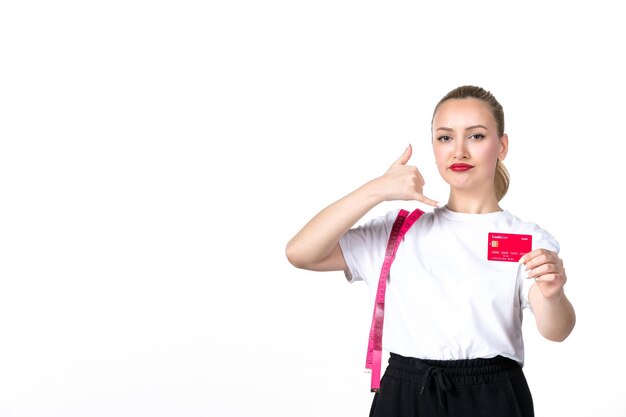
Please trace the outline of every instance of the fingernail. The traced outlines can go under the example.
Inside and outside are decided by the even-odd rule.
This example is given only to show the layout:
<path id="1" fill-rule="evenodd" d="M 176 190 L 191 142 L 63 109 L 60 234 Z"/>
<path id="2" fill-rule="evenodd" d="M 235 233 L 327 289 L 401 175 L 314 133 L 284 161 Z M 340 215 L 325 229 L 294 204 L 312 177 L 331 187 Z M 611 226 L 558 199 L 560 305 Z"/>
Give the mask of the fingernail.
<path id="1" fill-rule="evenodd" d="M 526 258 L 522 257 L 519 259 L 519 263 L 523 264 L 525 263 L 525 259 Z"/>

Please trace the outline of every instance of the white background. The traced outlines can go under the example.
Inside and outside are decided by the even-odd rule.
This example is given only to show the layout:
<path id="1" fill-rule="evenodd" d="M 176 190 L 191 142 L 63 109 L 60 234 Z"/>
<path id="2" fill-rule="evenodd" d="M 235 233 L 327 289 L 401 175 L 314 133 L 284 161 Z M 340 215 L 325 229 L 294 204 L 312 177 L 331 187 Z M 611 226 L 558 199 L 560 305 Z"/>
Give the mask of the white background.
<path id="1" fill-rule="evenodd" d="M 550 231 L 560 242 L 569 280 L 566 289 L 579 314 L 576 329 L 563 344 L 542 340 L 528 315 L 525 322 L 526 374 L 534 396 L 537 416 L 625 416 L 623 362 L 624 220 L 619 198 L 624 178 L 624 26 L 615 2 L 524 2 L 236 1 L 22 1 L 0 2 L 0 416 L 365 416 L 370 407 L 369 375 L 362 373 L 371 312 L 365 285 L 345 283 L 342 273 L 316 273 L 294 269 L 283 256 L 286 242 L 319 210 L 386 170 L 410 142 L 415 147 L 412 160 L 426 177 L 426 196 L 445 202 L 448 193 L 433 164 L 429 132 L 433 106 L 446 92 L 461 84 L 478 84 L 492 91 L 504 106 L 511 148 L 506 163 L 513 179 L 502 206 Z M 412 202 L 390 202 L 375 208 L 366 219 L 394 207 L 413 208 Z"/>

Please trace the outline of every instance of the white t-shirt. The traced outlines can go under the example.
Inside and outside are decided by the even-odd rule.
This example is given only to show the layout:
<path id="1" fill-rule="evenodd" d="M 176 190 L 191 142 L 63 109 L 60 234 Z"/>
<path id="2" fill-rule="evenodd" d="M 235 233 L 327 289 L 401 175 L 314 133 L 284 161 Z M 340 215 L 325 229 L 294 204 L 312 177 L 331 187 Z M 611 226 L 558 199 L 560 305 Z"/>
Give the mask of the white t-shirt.
<path id="1" fill-rule="evenodd" d="M 528 292 L 534 281 L 526 278 L 525 267 L 517 262 L 487 260 L 489 232 L 494 232 L 532 235 L 532 249 L 543 248 L 559 253 L 559 245 L 551 235 L 534 223 L 524 222 L 506 211 L 483 214 L 456 213 L 444 207 L 424 214 L 409 230 L 399 248 L 391 269 L 386 293 L 383 344 L 385 350 L 401 355 L 426 359 L 452 360 L 494 357 L 500 355 L 513 359 L 523 365 L 524 353 L 522 334 L 522 309 L 529 307 Z M 369 286 L 373 305 L 388 238 L 399 210 L 395 210 L 348 231 L 339 242 L 349 269 L 348 280 L 353 281 L 364 280 Z"/>

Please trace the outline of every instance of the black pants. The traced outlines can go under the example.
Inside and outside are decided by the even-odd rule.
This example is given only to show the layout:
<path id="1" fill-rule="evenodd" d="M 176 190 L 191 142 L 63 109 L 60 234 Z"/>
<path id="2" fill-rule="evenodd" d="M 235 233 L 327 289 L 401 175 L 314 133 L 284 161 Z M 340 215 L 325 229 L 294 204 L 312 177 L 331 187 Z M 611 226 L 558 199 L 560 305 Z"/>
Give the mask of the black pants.
<path id="1" fill-rule="evenodd" d="M 427 417 L 436 416 L 459 417 L 534 417 L 532 397 L 520 365 L 513 360 L 499 356 L 491 359 L 455 360 L 448 361 L 427 360 L 405 357 L 391 353 L 388 366 L 381 381 L 381 387 L 374 397 L 369 417 Z"/>

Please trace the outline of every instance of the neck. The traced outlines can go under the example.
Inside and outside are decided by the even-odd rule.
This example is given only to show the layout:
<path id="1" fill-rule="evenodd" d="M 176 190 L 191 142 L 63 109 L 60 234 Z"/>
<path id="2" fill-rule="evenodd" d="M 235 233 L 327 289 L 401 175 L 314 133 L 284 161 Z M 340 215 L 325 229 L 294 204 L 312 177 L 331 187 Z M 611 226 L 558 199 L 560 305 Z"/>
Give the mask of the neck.
<path id="1" fill-rule="evenodd" d="M 502 211 L 499 205 L 493 190 L 489 193 L 482 195 L 474 190 L 473 192 L 461 190 L 451 190 L 448 202 L 446 206 L 449 210 L 460 213 L 483 214 Z"/>

